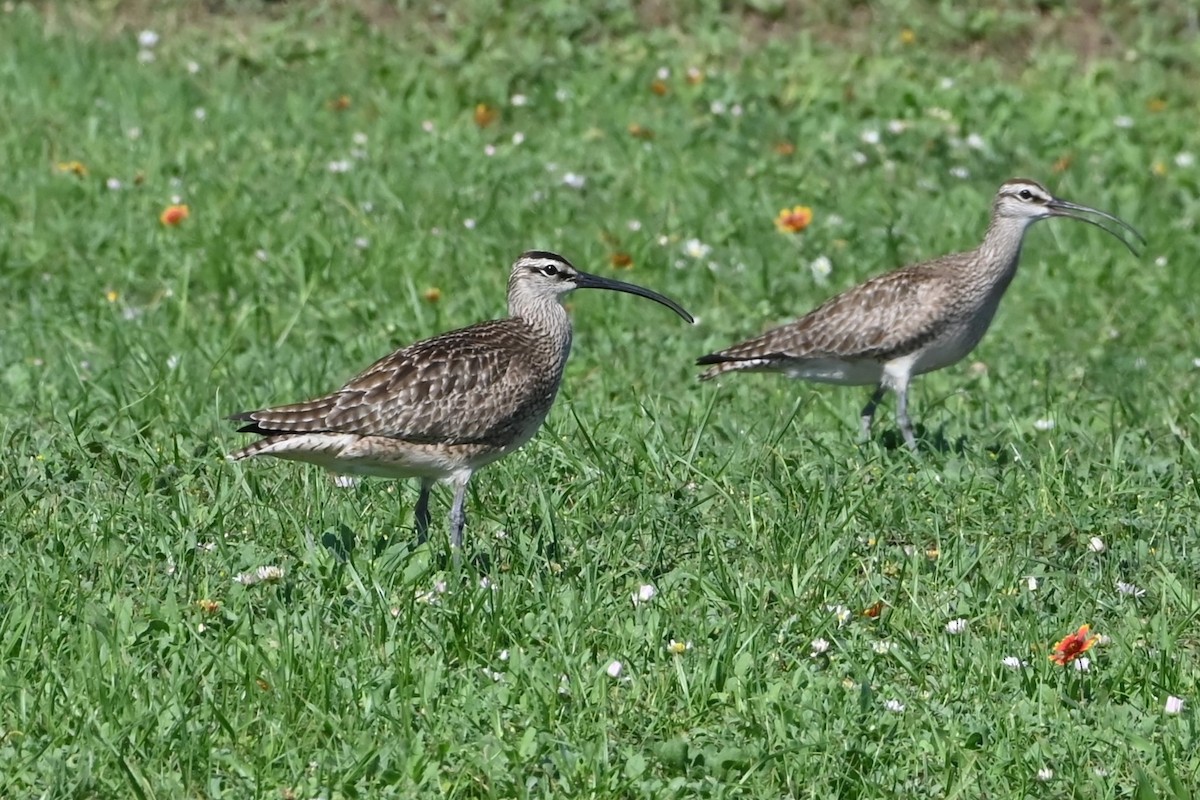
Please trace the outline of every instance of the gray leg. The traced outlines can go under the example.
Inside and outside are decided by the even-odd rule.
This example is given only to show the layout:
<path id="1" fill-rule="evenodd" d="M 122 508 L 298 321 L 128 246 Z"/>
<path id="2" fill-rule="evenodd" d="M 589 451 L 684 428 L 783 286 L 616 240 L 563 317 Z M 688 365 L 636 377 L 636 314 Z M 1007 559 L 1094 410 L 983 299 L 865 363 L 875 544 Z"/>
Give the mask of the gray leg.
<path id="1" fill-rule="evenodd" d="M 885 395 L 886 389 L 881 383 L 875 390 L 869 401 L 863 409 L 861 413 L 861 425 L 862 437 L 865 441 L 870 439 L 872 423 L 874 414 L 879 403 Z"/>
<path id="2" fill-rule="evenodd" d="M 431 518 L 429 507 L 430 492 L 434 483 L 434 479 L 422 478 L 419 497 L 415 509 L 415 521 L 418 544 L 423 544 L 428 538 L 427 534 Z"/>
<path id="3" fill-rule="evenodd" d="M 905 385 L 897 389 L 897 421 L 905 442 L 908 447 L 912 452 L 916 453 L 918 449 L 908 412 L 907 405 L 907 395 L 908 387 Z"/>
<path id="4" fill-rule="evenodd" d="M 471 472 L 462 472 L 453 476 L 452 481 L 454 488 L 454 497 L 450 515 L 450 532 L 451 546 L 453 550 L 460 550 L 462 546 L 462 535 L 466 520 L 465 504 L 467 487 L 471 476 Z"/>

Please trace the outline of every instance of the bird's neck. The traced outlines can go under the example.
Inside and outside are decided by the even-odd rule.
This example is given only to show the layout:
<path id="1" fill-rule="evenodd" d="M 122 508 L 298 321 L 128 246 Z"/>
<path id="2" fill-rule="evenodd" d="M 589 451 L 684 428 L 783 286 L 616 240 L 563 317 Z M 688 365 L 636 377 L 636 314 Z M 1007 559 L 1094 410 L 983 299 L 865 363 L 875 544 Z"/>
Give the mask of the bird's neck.
<path id="1" fill-rule="evenodd" d="M 510 292 L 508 305 L 510 316 L 521 319 L 552 347 L 561 351 L 561 360 L 564 364 L 569 351 L 572 337 L 572 327 L 568 313 L 556 297 L 532 296 L 520 291 Z"/>
<path id="2" fill-rule="evenodd" d="M 1001 287 L 1006 287 L 1014 275 L 1019 262 L 1024 237 L 1031 220 L 1023 218 L 995 216 L 991 221 L 982 243 L 977 250 L 979 267 Z"/>

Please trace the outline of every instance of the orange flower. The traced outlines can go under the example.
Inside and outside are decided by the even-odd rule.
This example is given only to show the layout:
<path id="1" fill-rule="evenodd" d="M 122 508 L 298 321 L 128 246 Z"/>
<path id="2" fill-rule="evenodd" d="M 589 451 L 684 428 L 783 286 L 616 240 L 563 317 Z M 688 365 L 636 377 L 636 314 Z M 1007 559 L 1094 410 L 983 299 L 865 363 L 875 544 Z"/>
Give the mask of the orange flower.
<path id="1" fill-rule="evenodd" d="M 1150 112 L 1155 113 L 1161 112 L 1166 109 L 1167 103 L 1165 99 L 1159 98 L 1153 98 L 1147 102 L 1147 108 Z"/>
<path id="2" fill-rule="evenodd" d="M 660 79 L 656 79 L 650 84 L 650 89 L 656 96 L 665 96 L 668 92 L 668 88 L 666 83 Z"/>
<path id="3" fill-rule="evenodd" d="M 1064 666 L 1076 660 L 1097 642 L 1100 637 L 1093 635 L 1089 635 L 1089 624 L 1084 624 L 1075 632 L 1066 636 L 1054 646 L 1054 652 L 1049 655 L 1049 659 L 1059 665 Z"/>
<path id="4" fill-rule="evenodd" d="M 622 269 L 627 269 L 632 268 L 633 264 L 632 256 L 628 253 L 619 251 L 614 253 L 610 256 L 610 262 L 615 268 Z"/>
<path id="5" fill-rule="evenodd" d="M 435 287 L 429 287 L 423 294 L 423 298 L 426 302 L 431 304 L 439 302 L 442 296 L 441 288 Z"/>
<path id="6" fill-rule="evenodd" d="M 484 103 L 478 103 L 474 110 L 474 121 L 477 126 L 481 128 L 488 127 L 497 121 L 499 114 L 496 109 Z"/>
<path id="7" fill-rule="evenodd" d="M 1073 155 L 1069 153 L 1057 159 L 1052 168 L 1053 173 L 1061 173 L 1067 170 L 1070 166 L 1073 160 Z"/>
<path id="8" fill-rule="evenodd" d="M 790 209 L 781 210 L 775 221 L 776 228 L 782 233 L 794 234 L 804 231 L 810 224 L 814 215 L 810 207 L 798 205 Z"/>
<path id="9" fill-rule="evenodd" d="M 197 601 L 197 605 L 204 613 L 212 614 L 216 613 L 220 610 L 220 606 L 219 602 L 207 598 Z"/>
<path id="10" fill-rule="evenodd" d="M 347 95 L 343 94 L 329 102 L 329 108 L 334 111 L 344 111 L 349 109 L 351 105 L 351 98 Z"/>
<path id="11" fill-rule="evenodd" d="M 878 601 L 863 611 L 863 616 L 874 619 L 879 617 L 885 608 L 885 605 L 883 601 Z"/>
<path id="12" fill-rule="evenodd" d="M 189 208 L 185 203 L 178 205 L 171 205 L 164 209 L 159 218 L 162 225 L 176 227 L 189 217 L 190 213 Z"/>
<path id="13" fill-rule="evenodd" d="M 773 151 L 780 156 L 789 156 L 795 154 L 796 148 L 794 144 L 788 141 L 780 141 L 773 145 Z"/>

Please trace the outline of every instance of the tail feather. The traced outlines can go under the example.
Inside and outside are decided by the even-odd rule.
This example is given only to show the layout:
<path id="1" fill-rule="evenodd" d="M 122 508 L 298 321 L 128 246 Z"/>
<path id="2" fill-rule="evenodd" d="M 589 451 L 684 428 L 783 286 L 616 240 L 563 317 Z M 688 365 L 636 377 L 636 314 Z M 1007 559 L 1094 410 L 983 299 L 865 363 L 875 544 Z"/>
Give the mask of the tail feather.
<path id="1" fill-rule="evenodd" d="M 279 407 L 242 412 L 230 415 L 229 420 L 247 422 L 237 431 L 267 436 L 279 434 L 319 432 L 328 430 L 326 419 L 335 408 L 337 400 L 333 395 L 313 400 Z"/>

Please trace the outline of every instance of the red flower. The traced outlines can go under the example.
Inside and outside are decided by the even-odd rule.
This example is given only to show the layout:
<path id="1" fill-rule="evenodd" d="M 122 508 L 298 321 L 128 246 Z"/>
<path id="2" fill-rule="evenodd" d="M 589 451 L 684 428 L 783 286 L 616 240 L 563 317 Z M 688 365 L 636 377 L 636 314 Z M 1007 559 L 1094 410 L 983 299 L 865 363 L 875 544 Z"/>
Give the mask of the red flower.
<path id="1" fill-rule="evenodd" d="M 1093 635 L 1089 635 L 1089 625 L 1084 624 L 1077 631 L 1066 636 L 1054 646 L 1054 651 L 1048 658 L 1055 663 L 1064 666 L 1076 660 L 1096 643 L 1100 637 Z"/>

